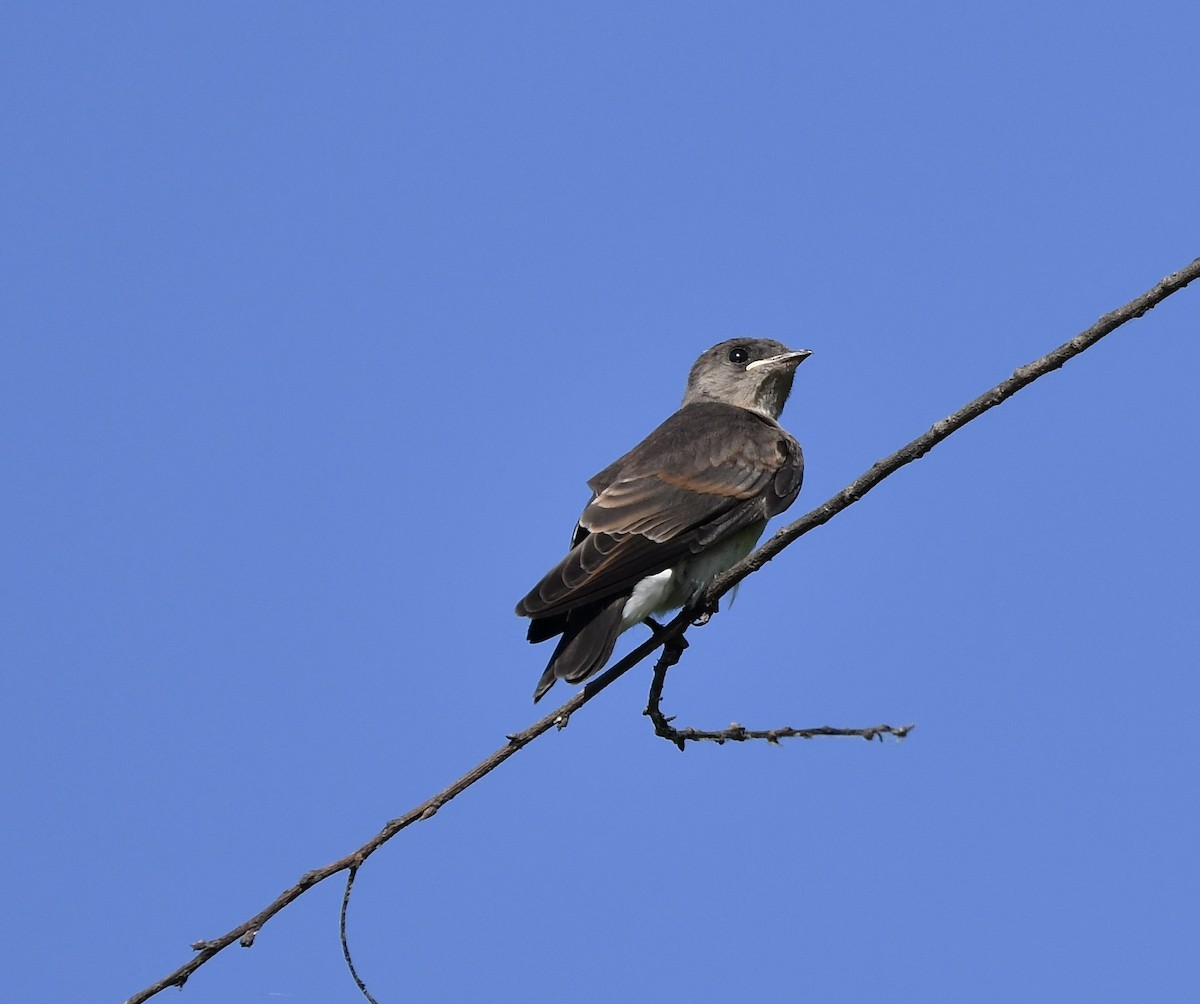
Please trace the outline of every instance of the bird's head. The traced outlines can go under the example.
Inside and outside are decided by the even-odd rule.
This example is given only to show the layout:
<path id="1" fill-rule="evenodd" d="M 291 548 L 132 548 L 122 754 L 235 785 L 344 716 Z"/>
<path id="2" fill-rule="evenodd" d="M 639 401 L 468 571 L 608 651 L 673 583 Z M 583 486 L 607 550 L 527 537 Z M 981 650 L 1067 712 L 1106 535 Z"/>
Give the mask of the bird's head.
<path id="1" fill-rule="evenodd" d="M 756 411 L 774 420 L 778 418 L 790 393 L 796 367 L 811 354 L 811 350 L 792 350 L 775 340 L 742 338 L 725 341 L 705 351 L 694 364 L 689 375 L 683 405 L 704 401 L 716 401 Z"/>

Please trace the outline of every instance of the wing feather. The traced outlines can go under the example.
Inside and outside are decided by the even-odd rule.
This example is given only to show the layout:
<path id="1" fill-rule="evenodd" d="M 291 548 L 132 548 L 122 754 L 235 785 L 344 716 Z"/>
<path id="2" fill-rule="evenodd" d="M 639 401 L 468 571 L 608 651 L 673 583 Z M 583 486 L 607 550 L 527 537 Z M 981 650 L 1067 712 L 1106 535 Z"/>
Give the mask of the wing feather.
<path id="1" fill-rule="evenodd" d="M 572 549 L 517 606 L 517 614 L 541 619 L 555 617 L 575 608 L 629 590 L 642 578 L 670 567 L 684 557 L 788 508 L 799 492 L 804 462 L 798 443 L 776 423 L 754 412 L 715 402 L 701 402 L 683 407 L 634 449 L 588 481 L 594 495 L 579 519 Z"/>

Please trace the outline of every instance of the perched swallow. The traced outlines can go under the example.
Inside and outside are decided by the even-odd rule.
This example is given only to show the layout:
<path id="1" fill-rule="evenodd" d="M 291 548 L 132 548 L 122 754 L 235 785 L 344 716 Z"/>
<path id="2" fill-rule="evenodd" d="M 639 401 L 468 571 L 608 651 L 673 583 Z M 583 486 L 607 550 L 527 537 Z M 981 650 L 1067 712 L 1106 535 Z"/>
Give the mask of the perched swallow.
<path id="1" fill-rule="evenodd" d="M 794 351 L 771 339 L 732 339 L 706 350 L 691 368 L 681 408 L 638 445 L 587 482 L 593 495 L 579 519 L 568 554 L 515 606 L 517 615 L 531 618 L 527 639 L 534 643 L 562 635 L 534 692 L 535 704 L 558 679 L 577 684 L 600 670 L 610 657 L 619 634 L 650 616 L 699 603 L 712 579 L 752 551 L 769 518 L 789 508 L 801 489 L 804 459 L 799 443 L 776 422 L 790 393 L 796 367 L 811 354 L 809 350 Z"/>

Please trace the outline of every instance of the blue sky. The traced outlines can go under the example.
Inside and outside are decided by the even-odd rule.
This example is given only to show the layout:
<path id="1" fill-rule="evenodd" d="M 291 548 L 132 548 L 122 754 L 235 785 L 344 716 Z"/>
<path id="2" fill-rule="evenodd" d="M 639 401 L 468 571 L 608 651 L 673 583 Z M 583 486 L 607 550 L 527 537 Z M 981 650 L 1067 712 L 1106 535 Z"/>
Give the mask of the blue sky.
<path id="1" fill-rule="evenodd" d="M 512 605 L 562 552 L 590 477 L 674 410 L 693 357 L 712 343 L 743 333 L 812 349 L 782 421 L 804 443 L 809 469 L 797 516 L 958 406 L 1200 254 L 1200 149 L 1189 113 L 1200 13 L 1179 5 L 746 4 L 116 5 L 9 5 L 0 34 L 0 267 L 2 600 L 3 996 L 18 1001 L 121 1000 L 189 958 L 189 942 L 226 932 L 309 869 L 345 854 L 535 719 L 528 697 L 549 652 L 528 647 Z M 361 871 L 349 921 L 358 967 L 381 1001 L 708 999 L 797 995 L 952 1001 L 1183 999 L 1200 995 L 1196 780 L 1197 482 L 1200 289 L 1188 289 L 972 425 L 773 562 L 705 629 L 668 681 L 667 710 L 696 727 L 918 723 L 904 744 L 831 741 L 673 749 L 641 717 L 649 670 L 636 671 L 442 812 L 392 842 Z M 329 882 L 201 970 L 183 991 L 187 1004 L 355 1002 L 335 934 L 341 886 Z"/>

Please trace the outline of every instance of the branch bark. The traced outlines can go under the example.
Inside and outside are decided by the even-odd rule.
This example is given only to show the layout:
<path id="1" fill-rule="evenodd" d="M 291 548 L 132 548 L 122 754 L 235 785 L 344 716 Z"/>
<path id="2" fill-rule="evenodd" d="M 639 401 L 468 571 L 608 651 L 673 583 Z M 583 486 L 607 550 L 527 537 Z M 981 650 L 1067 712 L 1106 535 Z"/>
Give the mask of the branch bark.
<path id="1" fill-rule="evenodd" d="M 904 739 L 915 728 L 915 724 L 896 727 L 885 724 L 870 727 L 854 728 L 823 726 L 800 728 L 786 726 L 763 730 L 748 729 L 738 723 L 733 723 L 725 730 L 706 731 L 693 728 L 677 729 L 670 725 L 674 718 L 663 715 L 661 703 L 667 671 L 678 662 L 684 647 L 678 644 L 681 638 L 664 646 L 663 653 L 655 665 L 646 708 L 643 713 L 650 718 L 657 735 L 673 743 L 680 751 L 684 750 L 687 742 L 712 741 L 722 745 L 727 742 L 742 742 L 750 740 L 761 740 L 777 745 L 784 738 L 799 738 L 810 739 L 821 736 L 857 737 L 869 740 L 882 739 L 885 734 Z"/>
<path id="2" fill-rule="evenodd" d="M 1011 377 L 931 427 L 926 433 L 877 463 L 857 479 L 820 506 L 775 533 L 763 546 L 723 574 L 710 587 L 706 599 L 712 603 L 804 534 L 821 525 L 857 501 L 892 473 L 921 457 L 952 433 L 1083 351 L 1126 322 L 1140 316 L 1200 276 L 1200 258 L 1159 282 L 1150 290 L 1109 314 L 1049 354 L 1015 371 Z M 193 943 L 194 957 L 177 969 L 130 997 L 125 1004 L 141 1004 L 168 987 L 182 987 L 193 972 L 236 941 L 248 948 L 264 924 L 309 889 L 337 873 L 360 867 L 366 859 L 403 829 L 421 820 L 431 818 L 440 808 L 551 728 L 565 728 L 572 714 L 657 649 L 683 636 L 691 616 L 683 611 L 661 629 L 551 713 L 522 731 L 508 736 L 505 744 L 447 787 L 408 812 L 388 822 L 381 831 L 355 851 L 323 867 L 307 873 L 254 916 L 218 938 Z M 794 730 L 797 735 L 846 734 L 822 729 Z M 708 734 L 697 733 L 696 738 L 711 738 Z M 882 727 L 864 731 L 881 732 Z"/>
<path id="3" fill-rule="evenodd" d="M 1187 266 L 1161 280 L 1151 289 L 1101 318 L 1093 325 L 1045 355 L 1019 368 L 1007 379 L 965 405 L 896 452 L 877 462 L 866 472 L 823 504 L 778 531 L 753 553 L 728 570 L 711 585 L 707 596 L 710 602 L 723 595 L 750 574 L 759 569 L 802 535 L 823 524 L 864 496 L 887 477 L 928 453 L 932 448 L 969 422 L 1000 404 L 1039 378 L 1057 369 L 1127 322 L 1140 317 L 1171 295 L 1200 277 L 1199 257 Z"/>

